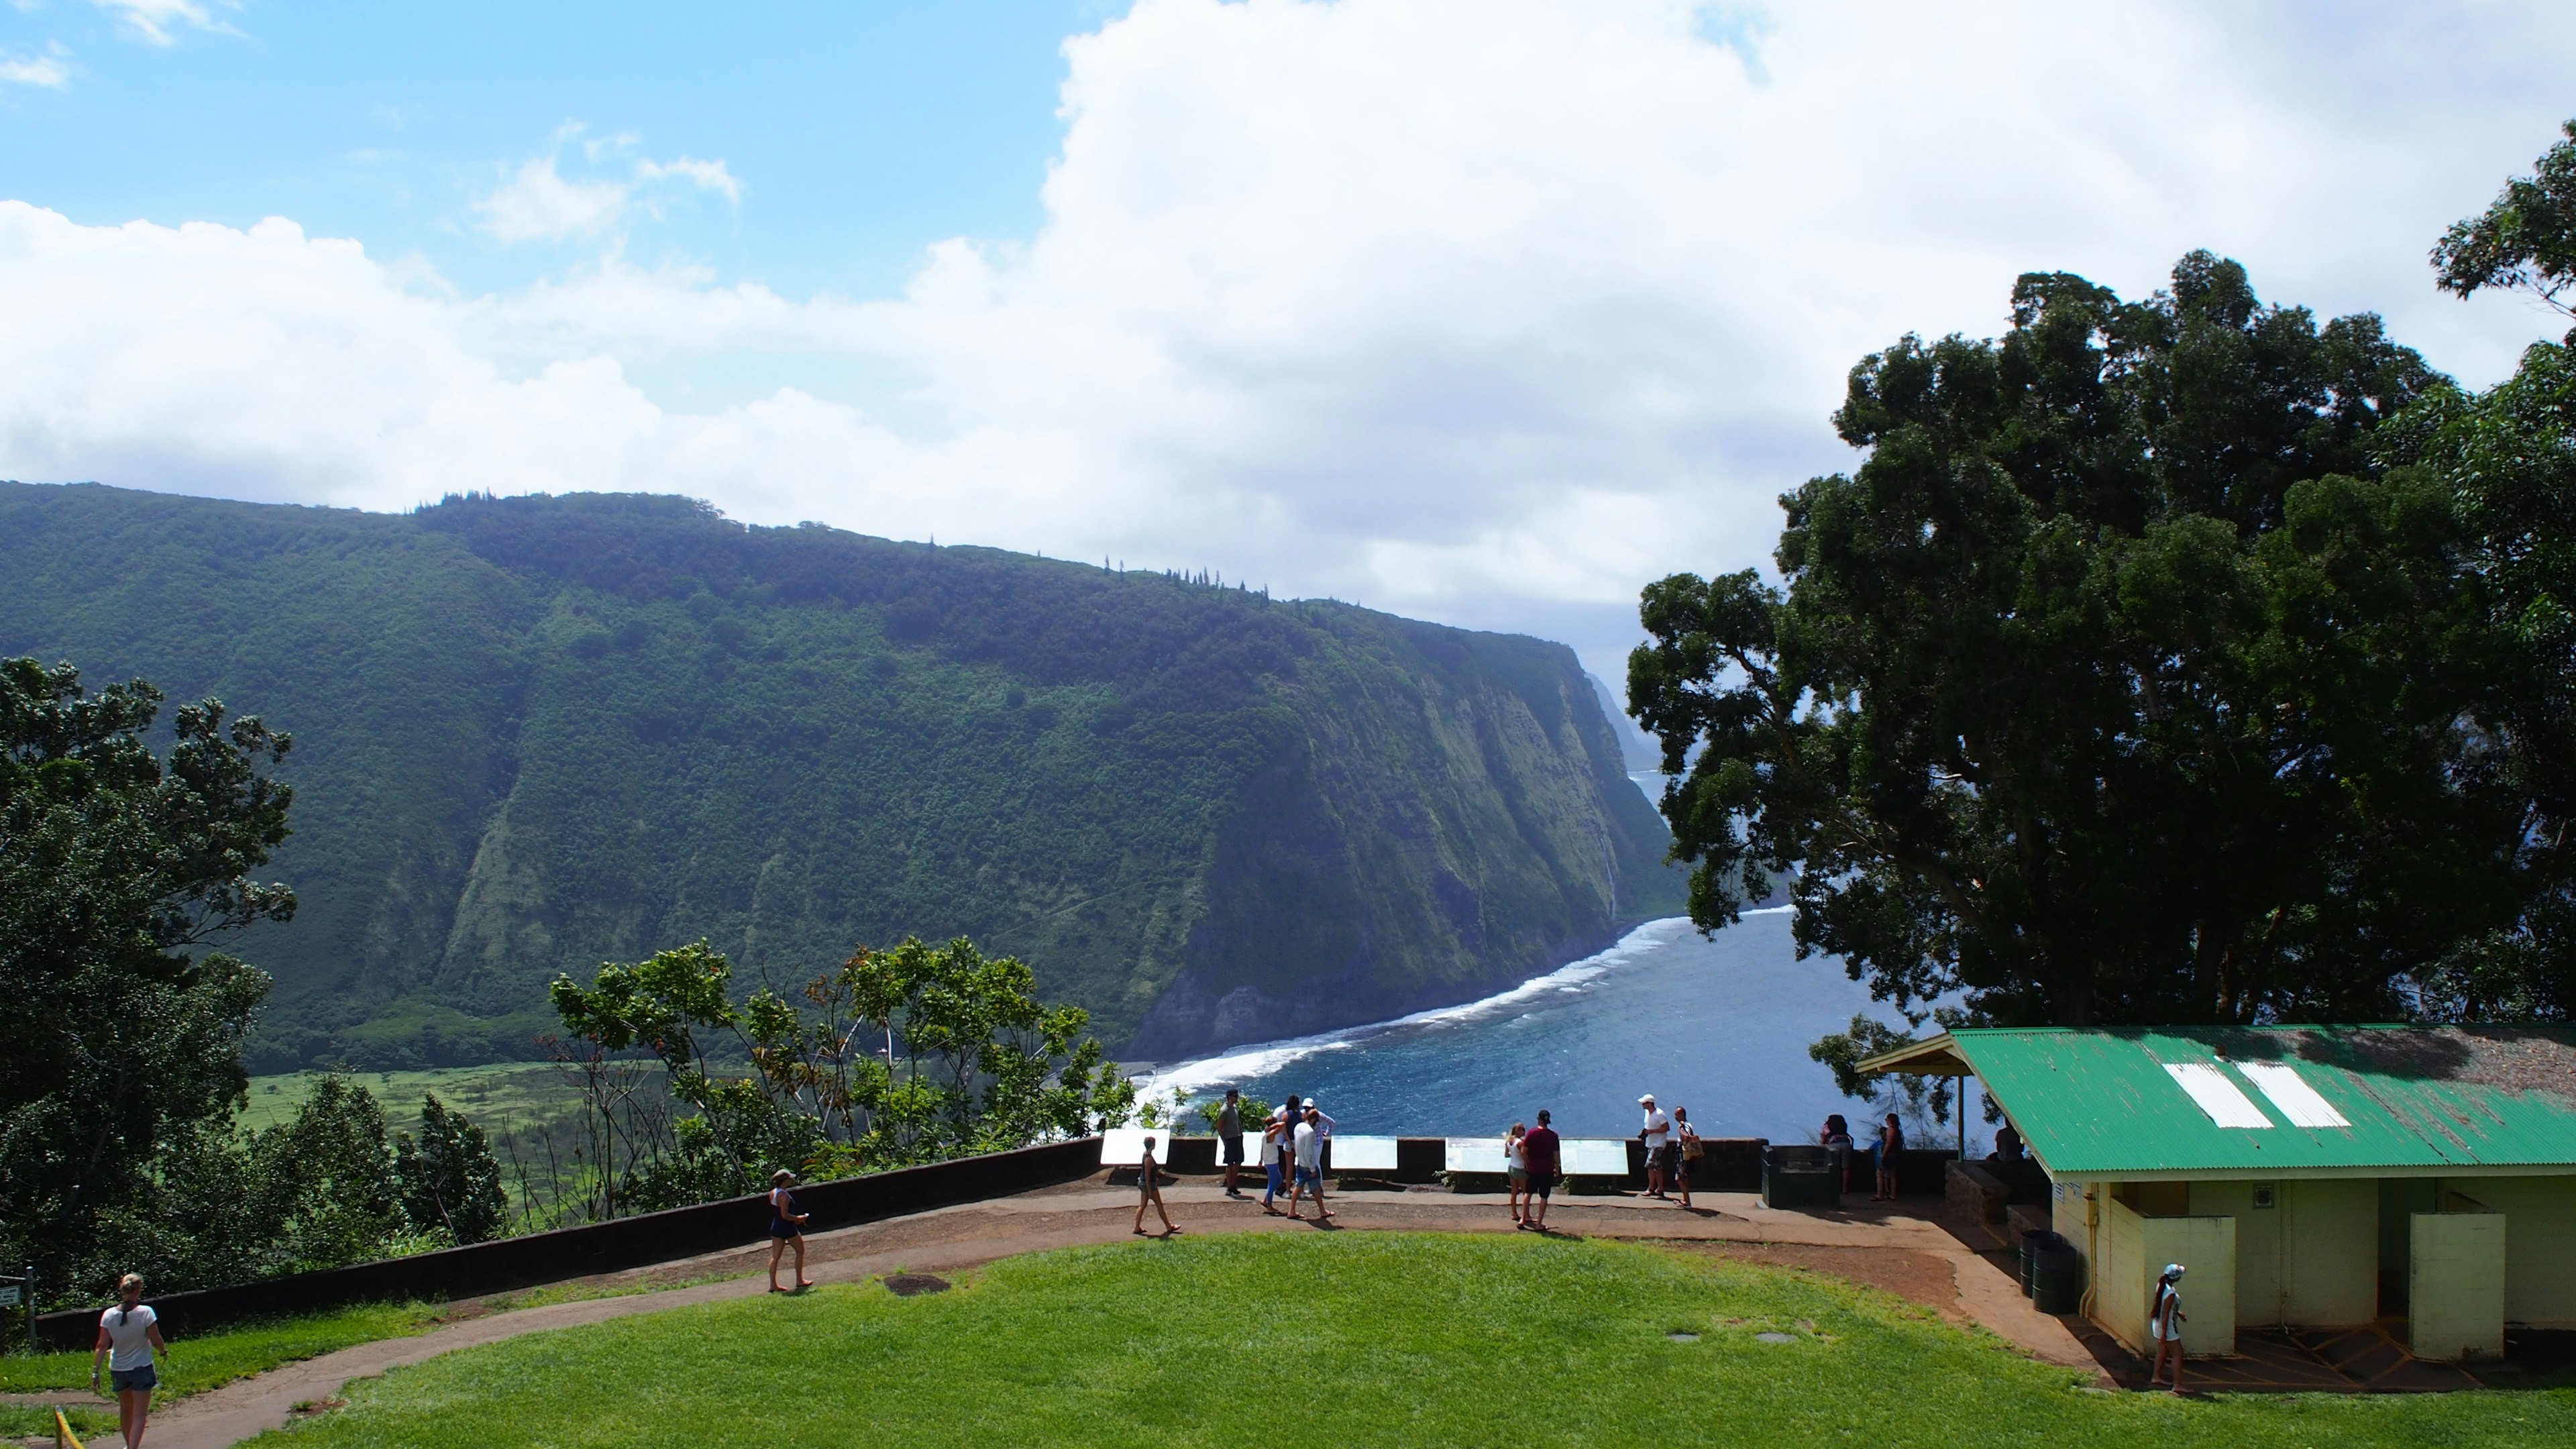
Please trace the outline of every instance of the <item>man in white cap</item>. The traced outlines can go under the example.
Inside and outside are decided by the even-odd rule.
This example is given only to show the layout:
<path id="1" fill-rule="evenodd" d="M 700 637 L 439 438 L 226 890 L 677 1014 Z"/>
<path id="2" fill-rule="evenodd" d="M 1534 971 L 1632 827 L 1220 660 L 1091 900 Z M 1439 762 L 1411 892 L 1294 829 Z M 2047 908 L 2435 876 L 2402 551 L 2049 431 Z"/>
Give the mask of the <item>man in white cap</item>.
<path id="1" fill-rule="evenodd" d="M 1670 1137 L 1671 1120 L 1668 1114 L 1657 1107 L 1655 1097 L 1649 1092 L 1638 1100 L 1644 1114 L 1641 1132 L 1647 1176 L 1647 1196 L 1659 1199 L 1666 1197 L 1665 1187 L 1668 1169 L 1666 1158 Z"/>
<path id="2" fill-rule="evenodd" d="M 2172 1359 L 2171 1391 L 2178 1396 L 2184 1391 L 2180 1382 L 2182 1355 L 2182 1324 L 2187 1318 L 2180 1305 L 2178 1284 L 2185 1271 L 2183 1265 L 2175 1263 L 2166 1266 L 2157 1283 L 2151 1303 L 2149 1329 L 2155 1348 L 2155 1362 L 2151 1371 L 2150 1386 L 2164 1381 L 2165 1361 L 2169 1351 Z"/>

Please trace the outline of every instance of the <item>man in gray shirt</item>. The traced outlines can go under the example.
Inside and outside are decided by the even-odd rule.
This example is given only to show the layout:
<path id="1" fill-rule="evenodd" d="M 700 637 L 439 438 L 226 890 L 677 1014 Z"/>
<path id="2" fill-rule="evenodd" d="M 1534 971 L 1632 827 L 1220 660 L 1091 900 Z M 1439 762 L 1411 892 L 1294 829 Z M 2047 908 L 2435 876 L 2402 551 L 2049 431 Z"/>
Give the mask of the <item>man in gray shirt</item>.
<path id="1" fill-rule="evenodd" d="M 1238 1187 L 1238 1173 L 1244 1161 L 1244 1143 L 1239 1089 L 1228 1088 L 1216 1124 L 1224 1165 L 1224 1189 L 1226 1197 L 1239 1199 L 1243 1196 Z"/>

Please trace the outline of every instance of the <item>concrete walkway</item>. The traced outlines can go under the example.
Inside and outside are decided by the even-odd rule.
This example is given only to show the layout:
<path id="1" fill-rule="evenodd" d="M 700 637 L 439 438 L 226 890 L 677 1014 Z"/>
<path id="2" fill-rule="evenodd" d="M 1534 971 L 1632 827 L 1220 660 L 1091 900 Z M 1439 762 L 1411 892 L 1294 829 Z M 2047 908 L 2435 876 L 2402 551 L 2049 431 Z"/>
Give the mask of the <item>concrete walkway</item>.
<path id="1" fill-rule="evenodd" d="M 1952 1321 L 1983 1327 L 2040 1360 L 2090 1370 L 2096 1360 L 2059 1320 L 2034 1312 L 1999 1255 L 1981 1255 L 1936 1220 L 1903 1211 L 1773 1212 L 1749 1195 L 1701 1193 L 1693 1211 L 1638 1197 L 1560 1197 L 1548 1213 L 1548 1227 L 1562 1236 L 1656 1242 L 1729 1259 L 1769 1263 L 1830 1274 L 1898 1294 Z M 361 1345 L 269 1371 L 172 1404 L 152 1418 L 150 1449 L 222 1449 L 288 1422 L 303 1407 L 335 1401 L 347 1383 L 459 1349 L 526 1334 L 765 1293 L 766 1242 L 742 1249 L 579 1282 L 605 1290 L 659 1289 L 526 1309 L 475 1314 L 419 1336 Z M 1096 1180 L 816 1235 L 809 1240 L 809 1276 L 819 1283 L 856 1283 L 900 1271 L 949 1273 L 1018 1254 L 1076 1245 L 1130 1241 L 1135 1192 Z M 1334 1195 L 1334 1229 L 1263 1215 L 1256 1200 L 1229 1202 L 1216 1186 L 1188 1179 L 1163 1194 L 1183 1233 L 1362 1231 L 1513 1231 L 1503 1196 L 1427 1191 Z"/>

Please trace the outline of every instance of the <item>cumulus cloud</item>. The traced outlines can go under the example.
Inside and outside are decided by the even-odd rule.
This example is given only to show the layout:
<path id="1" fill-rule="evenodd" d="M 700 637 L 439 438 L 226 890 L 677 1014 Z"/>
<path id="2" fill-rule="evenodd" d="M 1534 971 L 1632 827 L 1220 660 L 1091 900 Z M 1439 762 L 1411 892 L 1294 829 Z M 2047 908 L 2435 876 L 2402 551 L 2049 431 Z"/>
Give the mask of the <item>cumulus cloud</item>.
<path id="1" fill-rule="evenodd" d="M 176 43 L 179 31 L 190 30 L 231 33 L 231 27 L 216 16 L 215 7 L 201 0 L 91 0 L 94 5 L 119 17 L 128 31 L 148 43 L 166 47 Z"/>
<path id="2" fill-rule="evenodd" d="M 674 180 L 723 195 L 729 203 L 740 203 L 741 186 L 722 160 L 706 161 L 683 156 L 668 162 L 640 159 L 625 178 L 567 179 L 559 172 L 557 158 L 551 154 L 527 159 L 497 187 L 474 203 L 486 232 L 502 242 L 575 240 L 596 237 L 618 228 L 641 198 L 654 184 Z M 591 161 L 631 146 L 635 137 L 621 135 L 584 142 L 584 154 Z M 566 128 L 557 139 L 569 139 L 574 128 Z"/>
<path id="3" fill-rule="evenodd" d="M 2443 224 L 2478 207 L 2554 135 L 2576 11 L 2406 7 L 2310 25 L 2213 5 L 1927 7 L 1881 0 L 1713 16 L 1678 0 L 1143 0 L 1128 17 L 1068 43 L 1063 138 L 1034 236 L 934 245 L 900 296 L 798 298 L 698 271 L 637 269 L 617 249 L 523 290 L 459 298 L 291 224 L 88 227 L 26 204 L 0 208 L 0 473 L 393 507 L 457 488 L 661 488 L 709 497 L 739 516 L 1194 567 L 1455 621 L 1564 636 L 1610 672 L 1646 578 L 1761 562 L 1777 529 L 1776 493 L 1848 459 L 1825 424 L 1851 362 L 1906 331 L 1994 333 L 2017 272 L 2065 267 L 2140 294 L 2195 245 L 2241 256 L 2267 295 L 2332 310 L 2385 309 L 2396 332 L 2474 382 L 2500 375 L 2543 320 L 2434 294 L 2421 259 Z M 498 239 L 614 238 L 657 185 L 739 196 L 722 163 L 680 159 L 567 178 L 550 155 L 521 165 L 482 207 Z M 719 407 L 637 380 L 734 366 L 752 355 L 794 378 L 804 358 L 858 361 L 885 386 L 761 388 Z"/>
<path id="4" fill-rule="evenodd" d="M 0 84 L 17 84 L 60 90 L 69 84 L 73 70 L 68 51 L 58 44 L 53 44 L 41 55 L 23 56 L 0 50 Z"/>

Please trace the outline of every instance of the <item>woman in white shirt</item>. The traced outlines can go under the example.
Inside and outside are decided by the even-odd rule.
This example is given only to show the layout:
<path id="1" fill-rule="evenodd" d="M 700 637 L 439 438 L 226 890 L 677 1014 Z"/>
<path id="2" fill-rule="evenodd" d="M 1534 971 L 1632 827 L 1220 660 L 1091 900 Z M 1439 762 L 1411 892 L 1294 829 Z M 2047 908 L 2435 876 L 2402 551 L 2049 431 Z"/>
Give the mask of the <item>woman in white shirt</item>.
<path id="1" fill-rule="evenodd" d="M 143 1281 L 139 1274 L 128 1273 L 119 1282 L 120 1304 L 103 1312 L 93 1360 L 92 1390 L 98 1389 L 101 1361 L 105 1361 L 119 1406 L 120 1432 L 127 1449 L 140 1449 L 147 1424 L 151 1397 L 157 1383 L 155 1356 L 168 1363 L 171 1355 L 157 1328 L 157 1314 L 141 1302 Z"/>
<path id="2" fill-rule="evenodd" d="M 1528 1192 L 1528 1176 L 1521 1144 L 1526 1132 L 1525 1124 L 1515 1121 L 1503 1143 L 1511 1210 L 1516 1225 L 1525 1221 L 1524 1202 Z"/>

